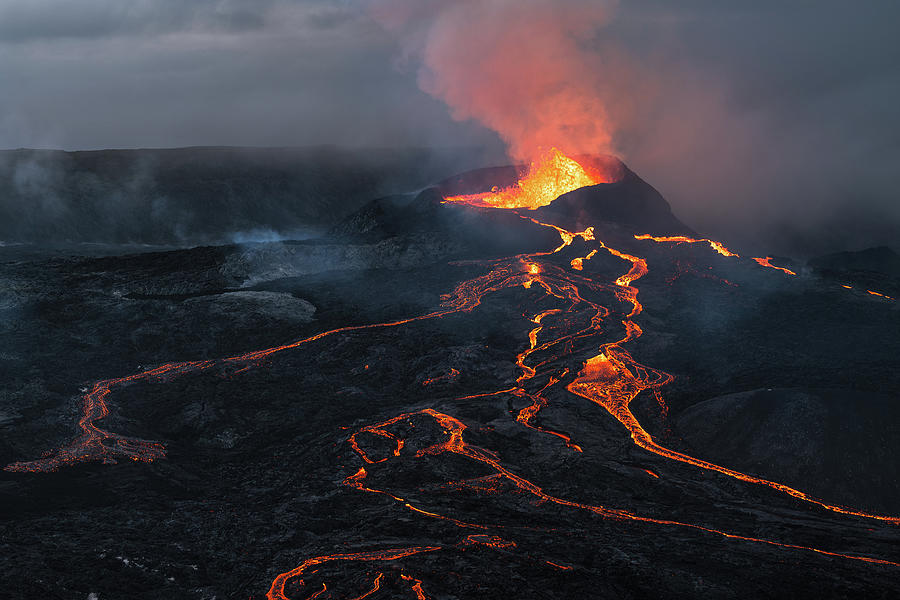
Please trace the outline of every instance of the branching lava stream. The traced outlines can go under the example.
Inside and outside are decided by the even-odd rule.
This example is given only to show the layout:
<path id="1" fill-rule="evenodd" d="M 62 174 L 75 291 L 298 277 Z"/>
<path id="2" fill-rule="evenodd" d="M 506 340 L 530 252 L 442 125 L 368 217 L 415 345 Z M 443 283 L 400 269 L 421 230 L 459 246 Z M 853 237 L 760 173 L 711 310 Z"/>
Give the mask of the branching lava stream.
<path id="1" fill-rule="evenodd" d="M 623 346 L 643 335 L 635 320 L 643 311 L 635 284 L 649 272 L 646 259 L 611 247 L 595 237 L 593 228 L 574 233 L 521 213 L 522 219 L 556 230 L 562 243 L 552 250 L 490 261 L 487 273 L 458 284 L 434 312 L 391 322 L 331 329 L 289 344 L 216 360 L 169 363 L 128 376 L 98 382 L 83 396 L 78 438 L 45 458 L 7 465 L 7 471 L 46 472 L 83 461 L 113 462 L 122 458 L 146 463 L 165 456 L 162 444 L 114 434 L 96 426 L 110 412 L 105 400 L 114 389 L 135 382 L 162 383 L 190 373 L 219 369 L 242 371 L 257 365 L 274 354 L 312 344 L 334 334 L 383 329 L 475 310 L 487 296 L 503 290 L 527 288 L 527 294 L 542 298 L 542 310 L 526 316 L 532 325 L 515 360 L 520 375 L 504 389 L 460 398 L 467 400 L 505 395 L 527 404 L 515 412 L 515 421 L 533 431 L 559 438 L 551 442 L 580 455 L 585 451 L 569 433 L 553 431 L 538 424 L 541 410 L 548 406 L 548 391 L 559 387 L 604 409 L 628 430 L 636 446 L 661 457 L 772 490 L 838 515 L 867 518 L 897 526 L 900 517 L 878 515 L 831 504 L 788 486 L 686 455 L 661 445 L 641 424 L 629 406 L 642 392 L 656 393 L 674 377 L 637 362 Z M 369 484 L 370 469 L 385 469 L 397 461 L 421 461 L 453 456 L 472 462 L 488 472 L 486 476 L 446 484 L 480 494 L 500 493 L 506 486 L 543 503 L 618 521 L 682 528 L 725 538 L 894 567 L 900 566 L 894 561 L 743 535 L 687 522 L 643 516 L 631 511 L 560 497 L 505 465 L 497 453 L 465 441 L 466 424 L 458 418 L 431 407 L 405 413 L 362 427 L 347 440 L 362 464 L 343 481 L 347 488 L 382 497 L 419 518 L 439 520 L 460 529 L 465 536 L 455 542 L 326 555 L 307 559 L 274 578 L 267 595 L 270 600 L 285 600 L 301 593 L 307 598 L 337 597 L 333 582 L 309 583 L 319 566 L 348 562 L 372 565 L 364 579 L 365 587 L 345 596 L 360 600 L 375 594 L 386 585 L 404 587 L 409 598 L 428 599 L 427 583 L 404 571 L 393 576 L 381 566 L 405 559 L 427 560 L 433 553 L 467 552 L 476 547 L 498 552 L 516 552 L 516 541 L 508 539 L 508 526 L 441 514 L 401 493 Z M 513 188 L 491 194 L 449 198 L 445 201 L 514 209 L 528 209 L 543 205 L 565 191 L 598 182 L 573 160 L 553 152 L 549 165 L 532 166 L 531 177 Z M 630 265 L 612 282 L 598 282 L 584 275 L 585 262 L 605 253 Z M 662 243 L 704 243 L 724 257 L 740 257 L 717 241 L 676 236 L 635 235 L 635 240 Z M 579 258 L 563 260 L 557 255 L 578 240 L 591 249 Z M 457 368 L 423 381 L 423 387 L 454 382 L 461 372 Z M 768 257 L 753 259 L 759 265 L 794 275 L 790 270 L 772 265 Z M 597 345 L 596 339 L 621 328 L 618 339 Z M 373 439 L 393 446 L 388 452 L 371 449 Z M 546 559 L 545 565 L 564 572 L 572 568 Z M 600 295 L 614 299 L 610 307 L 590 298 Z M 659 473 L 642 467 L 646 476 L 659 479 Z"/>

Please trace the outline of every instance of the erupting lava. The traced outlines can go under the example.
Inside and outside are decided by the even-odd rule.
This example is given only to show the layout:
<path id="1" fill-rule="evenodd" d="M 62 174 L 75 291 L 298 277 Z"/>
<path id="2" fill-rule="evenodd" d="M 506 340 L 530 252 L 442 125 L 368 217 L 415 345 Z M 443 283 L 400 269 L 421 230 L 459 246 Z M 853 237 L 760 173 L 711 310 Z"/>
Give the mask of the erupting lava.
<path id="1" fill-rule="evenodd" d="M 644 333 L 634 319 L 643 311 L 635 284 L 650 271 L 646 259 L 610 247 L 596 238 L 593 227 L 576 233 L 520 214 L 526 221 L 556 230 L 562 243 L 552 250 L 490 261 L 487 273 L 458 284 L 434 312 L 403 320 L 330 330 L 289 344 L 211 361 L 170 363 L 121 378 L 100 381 L 82 398 L 81 434 L 71 444 L 42 459 L 8 465 L 7 471 L 47 472 L 82 461 L 115 462 L 116 457 L 148 462 L 165 455 L 162 444 L 124 437 L 98 428 L 95 423 L 109 414 L 106 399 L 114 388 L 133 382 L 164 382 L 176 377 L 217 368 L 236 373 L 251 368 L 273 354 L 311 344 L 335 333 L 363 332 L 474 311 L 488 294 L 522 286 L 541 299 L 541 308 L 528 318 L 533 325 L 515 361 L 520 373 L 509 388 L 462 397 L 456 400 L 499 397 L 527 404 L 515 412 L 515 421 L 531 430 L 556 437 L 570 450 L 584 456 L 584 451 L 569 435 L 537 425 L 540 411 L 548 406 L 550 392 L 561 394 L 563 389 L 604 409 L 626 428 L 636 446 L 659 457 L 770 489 L 824 511 L 899 525 L 900 518 L 873 514 L 831 504 L 790 487 L 677 452 L 658 443 L 631 410 L 631 402 L 644 392 L 654 394 L 665 411 L 659 390 L 674 377 L 637 362 L 623 346 Z M 560 497 L 506 465 L 498 453 L 465 441 L 466 424 L 460 419 L 435 408 L 423 408 L 362 427 L 347 439 L 362 465 L 342 482 L 347 488 L 385 498 L 419 518 L 435 519 L 472 533 L 455 542 L 310 557 L 274 579 L 266 596 L 271 600 L 285 600 L 302 592 L 308 598 L 334 597 L 335 592 L 319 571 L 332 563 L 355 562 L 378 565 L 450 551 L 467 552 L 477 547 L 499 552 L 517 552 L 517 543 L 506 535 L 516 527 L 442 514 L 423 502 L 423 494 L 376 488 L 368 469 L 379 470 L 398 464 L 416 465 L 446 457 L 476 463 L 489 474 L 476 478 L 449 482 L 442 487 L 487 496 L 512 491 L 528 495 L 539 503 L 623 522 L 637 522 L 681 528 L 725 538 L 895 567 L 900 565 L 890 560 L 832 551 L 711 528 L 701 524 L 644 516 L 632 511 Z M 445 201 L 480 206 L 533 209 L 547 204 L 560 194 L 599 181 L 575 162 L 554 151 L 545 163 L 534 167 L 519 185 L 496 193 L 449 198 Z M 385 586 L 398 586 L 419 600 L 428 598 L 423 581 L 404 571 L 390 573 L 378 566 L 365 573 L 365 587 L 348 596 L 359 600 L 374 595 Z M 609 283 L 584 276 L 584 262 L 604 252 L 628 264 L 627 270 Z M 717 241 L 680 236 L 660 237 L 635 235 L 636 240 L 682 243 L 704 243 L 724 257 L 739 257 Z M 591 248 L 588 254 L 568 261 L 557 256 L 579 238 Z M 449 373 L 425 380 L 421 386 L 447 387 L 459 377 L 460 371 L 452 367 Z M 758 258 L 756 263 L 793 275 L 792 271 L 769 264 L 770 258 Z M 542 563 L 561 572 L 573 568 L 542 558 Z M 661 479 L 657 471 L 640 467 L 650 478 Z"/>
<path id="2" fill-rule="evenodd" d="M 443 202 L 466 204 L 479 207 L 512 209 L 521 208 L 532 210 L 548 205 L 561 195 L 583 187 L 616 181 L 616 177 L 610 173 L 605 173 L 594 167 L 586 167 L 554 148 L 537 161 L 531 163 L 526 173 L 515 185 L 502 189 L 494 188 L 491 192 L 447 197 Z"/>

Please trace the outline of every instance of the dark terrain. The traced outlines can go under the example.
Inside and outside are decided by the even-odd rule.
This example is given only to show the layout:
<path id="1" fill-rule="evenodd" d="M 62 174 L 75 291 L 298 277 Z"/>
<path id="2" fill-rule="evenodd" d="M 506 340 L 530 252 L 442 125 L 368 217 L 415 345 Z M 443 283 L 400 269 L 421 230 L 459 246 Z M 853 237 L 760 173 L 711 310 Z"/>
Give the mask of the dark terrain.
<path id="1" fill-rule="evenodd" d="M 355 150 L 324 146 L 297 148 L 200 147 L 196 148 L 88 151 L 72 152 L 27 149 L 0 151 L 0 242 L 35 244 L 121 244 L 194 245 L 240 241 L 310 238 L 379 195 L 420 189 L 436 180 L 478 164 L 480 153 L 467 149 L 377 149 Z"/>
<path id="2" fill-rule="evenodd" d="M 277 576 L 314 557 L 404 548 L 442 548 L 389 560 L 332 560 L 288 582 L 289 598 L 358 598 L 377 586 L 370 598 L 557 598 L 895 598 L 900 592 L 900 524 L 837 513 L 770 489 L 641 450 L 611 413 L 564 388 L 601 345 L 620 339 L 628 310 L 611 285 L 630 264 L 602 251 L 578 275 L 610 285 L 590 292 L 612 312 L 598 331 L 529 361 L 537 375 L 525 385 L 531 394 L 568 368 L 533 423 L 571 438 L 583 452 L 515 420 L 526 398 L 505 392 L 521 373 L 515 356 L 527 348 L 534 314 L 567 305 L 537 286 L 513 285 L 485 295 L 475 309 L 391 327 L 343 332 L 268 356 L 241 372 L 222 367 L 115 388 L 109 397 L 110 415 L 97 424 L 110 431 L 165 444 L 167 455 L 153 462 L 82 462 L 48 473 L 0 472 L 0 595 L 12 598 L 263 598 Z M 267 208 L 285 211 L 281 231 L 313 225 L 325 233 L 309 240 L 221 245 L 130 255 L 82 256 L 0 247 L 0 464 L 32 461 L 74 439 L 83 388 L 169 362 L 216 359 L 289 343 L 327 330 L 411 318 L 436 311 L 454 286 L 498 268 L 487 260 L 551 250 L 561 243 L 557 233 L 508 212 L 441 204 L 442 186 L 407 195 L 364 176 L 332 193 L 347 206 L 324 204 L 298 212 L 271 188 L 293 198 L 298 191 L 273 174 Z M 900 305 L 890 297 L 900 297 L 900 259 L 889 248 L 827 256 L 803 264 L 777 258 L 797 276 L 717 254 L 707 245 L 639 242 L 633 234 L 694 235 L 653 188 L 628 170 L 623 182 L 580 189 L 529 215 L 567 229 L 594 226 L 597 240 L 647 261 L 650 272 L 635 283 L 644 311 L 634 318 L 644 335 L 624 346 L 639 363 L 675 376 L 660 392 L 666 411 L 647 390 L 630 407 L 661 446 L 793 487 L 829 503 L 879 515 L 900 516 L 900 407 Z M 371 430 L 357 439 L 366 454 L 383 461 L 367 464 L 347 440 L 359 429 L 429 408 L 465 423 L 465 442 L 492 452 L 502 467 L 566 501 L 618 509 L 667 524 L 611 517 L 529 495 L 467 455 L 419 451 L 447 441 L 448 427 L 420 412 L 400 420 L 404 449 Z M 597 246 L 579 238 L 561 252 L 539 259 L 545 271 L 572 273 L 569 262 Z M 152 220 L 124 227 L 120 241 L 175 242 L 174 230 L 154 240 L 139 232 L 156 230 Z M 591 318 L 573 308 L 570 321 L 548 317 L 539 341 Z M 215 242 L 223 225 L 191 216 L 185 227 Z M 79 226 L 48 223 L 33 230 L 86 239 Z M 216 194 L 182 172 L 185 194 Z M 266 225 L 251 218 L 259 203 L 247 207 L 235 230 Z M 351 482 L 362 466 L 368 472 L 362 489 Z M 0 223 L 22 222 L 22 215 L 0 215 Z"/>

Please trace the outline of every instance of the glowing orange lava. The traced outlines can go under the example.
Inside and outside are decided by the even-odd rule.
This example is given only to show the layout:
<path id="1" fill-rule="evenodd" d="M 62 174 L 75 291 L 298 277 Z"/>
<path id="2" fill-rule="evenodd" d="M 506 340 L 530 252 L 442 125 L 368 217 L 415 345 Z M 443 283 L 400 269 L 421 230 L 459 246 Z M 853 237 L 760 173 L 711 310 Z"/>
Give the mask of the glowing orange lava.
<path id="1" fill-rule="evenodd" d="M 660 478 L 658 474 L 653 471 L 649 469 L 643 468 L 642 470 L 652 477 L 658 479 Z"/>
<path id="2" fill-rule="evenodd" d="M 740 257 L 740 255 L 730 250 L 720 242 L 704 238 L 700 239 L 683 236 L 652 236 L 647 234 L 633 236 L 638 240 L 650 240 L 659 243 L 667 242 L 682 243 L 708 243 L 712 249 L 723 256 L 730 257 Z M 751 259 L 758 264 L 758 265 L 783 272 L 794 277 L 796 273 L 786 268 L 771 264 L 772 256 Z"/>
<path id="3" fill-rule="evenodd" d="M 776 491 L 826 511 L 898 525 L 900 518 L 873 514 L 831 504 L 790 487 L 677 452 L 659 444 L 632 413 L 631 404 L 641 393 L 654 394 L 664 416 L 667 409 L 659 390 L 674 379 L 671 375 L 637 362 L 624 347 L 644 333 L 635 319 L 643 312 L 636 283 L 650 271 L 646 259 L 608 246 L 596 237 L 592 227 L 575 233 L 519 214 L 532 223 L 555 230 L 562 240 L 556 249 L 490 261 L 487 273 L 462 282 L 442 298 L 440 307 L 425 315 L 383 323 L 337 328 L 287 344 L 216 360 L 169 363 L 125 377 L 97 382 L 83 397 L 79 437 L 46 458 L 7 465 L 7 471 L 46 472 L 83 461 L 115 462 L 119 458 L 148 462 L 166 454 L 162 444 L 122 436 L 99 428 L 95 423 L 108 415 L 107 398 L 114 388 L 135 382 L 162 383 L 192 373 L 221 369 L 232 375 L 255 366 L 274 354 L 310 344 L 337 333 L 363 332 L 472 312 L 490 295 L 503 290 L 529 288 L 520 295 L 540 298 L 540 310 L 521 313 L 529 332 L 514 360 L 520 374 L 503 389 L 464 396 L 460 400 L 506 397 L 516 422 L 532 431 L 556 437 L 579 454 L 584 450 L 566 434 L 539 425 L 541 414 L 565 390 L 605 410 L 627 430 L 636 446 L 660 457 Z M 460 418 L 427 406 L 361 427 L 346 439 L 361 464 L 343 478 L 343 485 L 354 491 L 378 496 L 412 517 L 436 520 L 464 530 L 467 535 L 455 544 L 434 544 L 325 555 L 303 560 L 298 566 L 275 577 L 266 596 L 270 600 L 288 600 L 288 594 L 301 589 L 307 599 L 335 596 L 333 583 L 309 584 L 310 576 L 321 580 L 320 565 L 353 561 L 373 565 L 441 552 L 495 551 L 502 553 L 520 552 L 506 525 L 468 521 L 444 504 L 436 507 L 423 503 L 421 490 L 409 493 L 388 489 L 371 472 L 390 468 L 402 461 L 416 461 L 428 465 L 444 456 L 476 463 L 489 474 L 440 484 L 442 491 L 461 490 L 485 496 L 514 492 L 527 495 L 537 503 L 585 512 L 607 519 L 681 528 L 724 538 L 888 566 L 900 566 L 891 560 L 832 551 L 711 528 L 700 524 L 641 515 L 629 510 L 573 500 L 557 495 L 520 473 L 496 451 L 469 443 L 466 424 Z M 555 152 L 544 166 L 535 166 L 519 185 L 486 197 L 459 197 L 446 200 L 479 206 L 535 208 L 551 202 L 559 193 L 595 182 L 578 164 Z M 403 570 L 368 571 L 353 600 L 364 600 L 393 585 L 420 600 L 428 598 L 422 580 L 407 572 Z M 623 261 L 623 272 L 613 281 L 598 281 L 582 274 L 584 262 L 603 252 Z M 634 239 L 680 243 L 705 243 L 722 256 L 739 257 L 719 242 L 682 236 L 657 237 L 637 234 Z M 579 238 L 592 249 L 586 256 L 568 261 L 557 256 Z M 460 372 L 453 367 L 447 374 L 424 380 L 423 387 L 458 378 Z M 793 274 L 789 270 L 769 264 L 769 257 L 755 260 L 760 265 Z M 542 559 L 544 564 L 563 572 L 573 567 Z M 635 466 L 655 480 L 662 477 L 654 470 Z M 511 403 L 522 401 L 526 405 L 515 412 Z M 641 479 L 654 488 L 664 483 Z"/>
<path id="4" fill-rule="evenodd" d="M 590 260 L 597 252 L 596 248 L 589 253 L 589 254 L 584 257 L 577 258 L 573 259 L 570 263 L 571 267 L 576 270 L 583 270 L 583 265 L 584 261 Z"/>
<path id="5" fill-rule="evenodd" d="M 459 376 L 460 372 L 457 368 L 451 368 L 450 372 L 444 375 L 424 380 L 422 384 L 424 386 L 428 386 L 438 382 L 446 382 L 455 380 Z"/>
<path id="6" fill-rule="evenodd" d="M 865 290 L 867 294 L 889 300 L 895 300 L 895 298 L 876 291 L 870 290 Z M 841 287 L 848 290 L 852 290 L 854 289 L 851 285 L 842 284 Z"/>
<path id="7" fill-rule="evenodd" d="M 651 240 L 660 243 L 666 242 L 683 243 L 706 243 L 717 252 L 723 256 L 730 257 L 738 257 L 739 255 L 731 251 L 721 243 L 716 241 L 704 238 L 700 239 L 683 236 L 652 236 L 648 234 L 634 235 L 634 238 L 638 240 Z"/>
<path id="8" fill-rule="evenodd" d="M 467 204 L 473 206 L 492 208 L 523 208 L 532 210 L 548 205 L 561 195 L 583 187 L 616 181 L 614 176 L 583 165 L 553 148 L 539 160 L 532 163 L 527 172 L 515 185 L 501 189 L 494 188 L 491 192 L 476 194 L 446 197 L 443 202 Z"/>
<path id="9" fill-rule="evenodd" d="M 887 299 L 893 299 L 893 298 L 884 294 L 874 291 L 870 290 L 866 290 L 868 294 Z"/>
<path id="10" fill-rule="evenodd" d="M 284 591 L 285 586 L 289 579 L 295 578 L 301 575 L 311 567 L 333 561 L 392 561 L 418 554 L 432 552 L 440 550 L 440 546 L 421 546 L 417 547 L 391 549 L 357 553 L 339 554 L 317 557 L 306 560 L 294 569 L 278 576 L 273 582 L 267 594 L 268 600 L 289 600 Z M 380 588 L 381 577 L 375 579 L 374 590 L 359 598 L 364 598 Z"/>
<path id="11" fill-rule="evenodd" d="M 403 414 L 368 428 L 386 430 L 402 423 L 407 427 L 415 428 L 417 421 L 432 419 L 446 436 L 445 440 L 417 450 L 414 458 L 433 457 L 448 453 L 467 458 L 489 467 L 500 477 L 522 492 L 533 495 L 541 501 L 564 507 L 588 511 L 602 517 L 620 521 L 632 521 L 687 528 L 705 533 L 718 535 L 728 539 L 766 544 L 787 549 L 809 551 L 824 555 L 878 564 L 900 567 L 900 563 L 866 556 L 853 555 L 828 551 L 818 548 L 741 535 L 685 522 L 640 516 L 629 511 L 569 500 L 545 492 L 541 486 L 517 474 L 502 464 L 496 453 L 484 448 L 472 445 L 464 440 L 466 425 L 455 417 L 430 409 L 424 409 L 417 412 Z M 500 549 L 511 549 L 515 543 L 484 543 L 495 539 L 486 535 L 468 536 L 466 543 L 474 542 Z M 361 490 L 395 497 L 391 492 L 365 487 L 361 485 L 353 485 Z M 426 515 L 448 520 L 448 518 L 415 508 L 406 502 L 406 507 Z M 305 567 L 305 563 L 288 573 L 296 577 Z M 460 527 L 472 527 L 465 522 L 455 521 Z M 359 450 L 364 459 L 371 463 L 364 450 Z M 603 373 L 608 374 L 607 367 L 600 367 Z M 658 478 L 652 471 L 646 470 L 648 474 Z M 284 573 L 281 586 L 286 578 Z M 483 528 L 497 527 L 488 525 Z"/>
<path id="12" fill-rule="evenodd" d="M 771 264 L 772 257 L 770 256 L 764 257 L 753 258 L 751 259 L 761 266 L 774 269 L 779 270 L 789 275 L 796 276 L 796 273 L 786 268 Z"/>

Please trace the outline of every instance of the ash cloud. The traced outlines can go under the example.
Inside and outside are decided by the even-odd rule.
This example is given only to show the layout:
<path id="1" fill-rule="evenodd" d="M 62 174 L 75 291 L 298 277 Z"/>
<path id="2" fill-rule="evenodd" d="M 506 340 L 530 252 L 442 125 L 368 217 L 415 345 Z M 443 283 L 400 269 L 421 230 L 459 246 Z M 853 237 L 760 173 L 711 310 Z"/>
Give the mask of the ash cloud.
<path id="1" fill-rule="evenodd" d="M 57 0 L 30 0 L 26 2 L 6 0 L 0 3 L 0 43 L 23 43 L 37 40 L 90 39 L 118 36 L 166 34 L 185 31 L 232 32 L 250 31 L 262 28 L 265 24 L 262 14 L 275 3 L 270 0 L 194 0 L 187 2 L 176 0 L 139 0 L 135 2 L 117 2 L 113 0 L 82 0 L 76 3 Z"/>
<path id="2" fill-rule="evenodd" d="M 461 121 L 472 119 L 495 131 L 505 141 L 512 159 L 530 161 L 554 147 L 569 155 L 612 151 L 612 123 L 608 123 L 605 76 L 600 54 L 588 48 L 599 29 L 609 20 L 614 2 L 597 0 L 572 0 L 562 3 L 549 0 L 495 0 L 491 2 L 390 0 L 371 2 L 371 14 L 400 37 L 408 57 L 421 61 L 417 79 L 422 90 L 447 104 L 454 118 Z"/>

